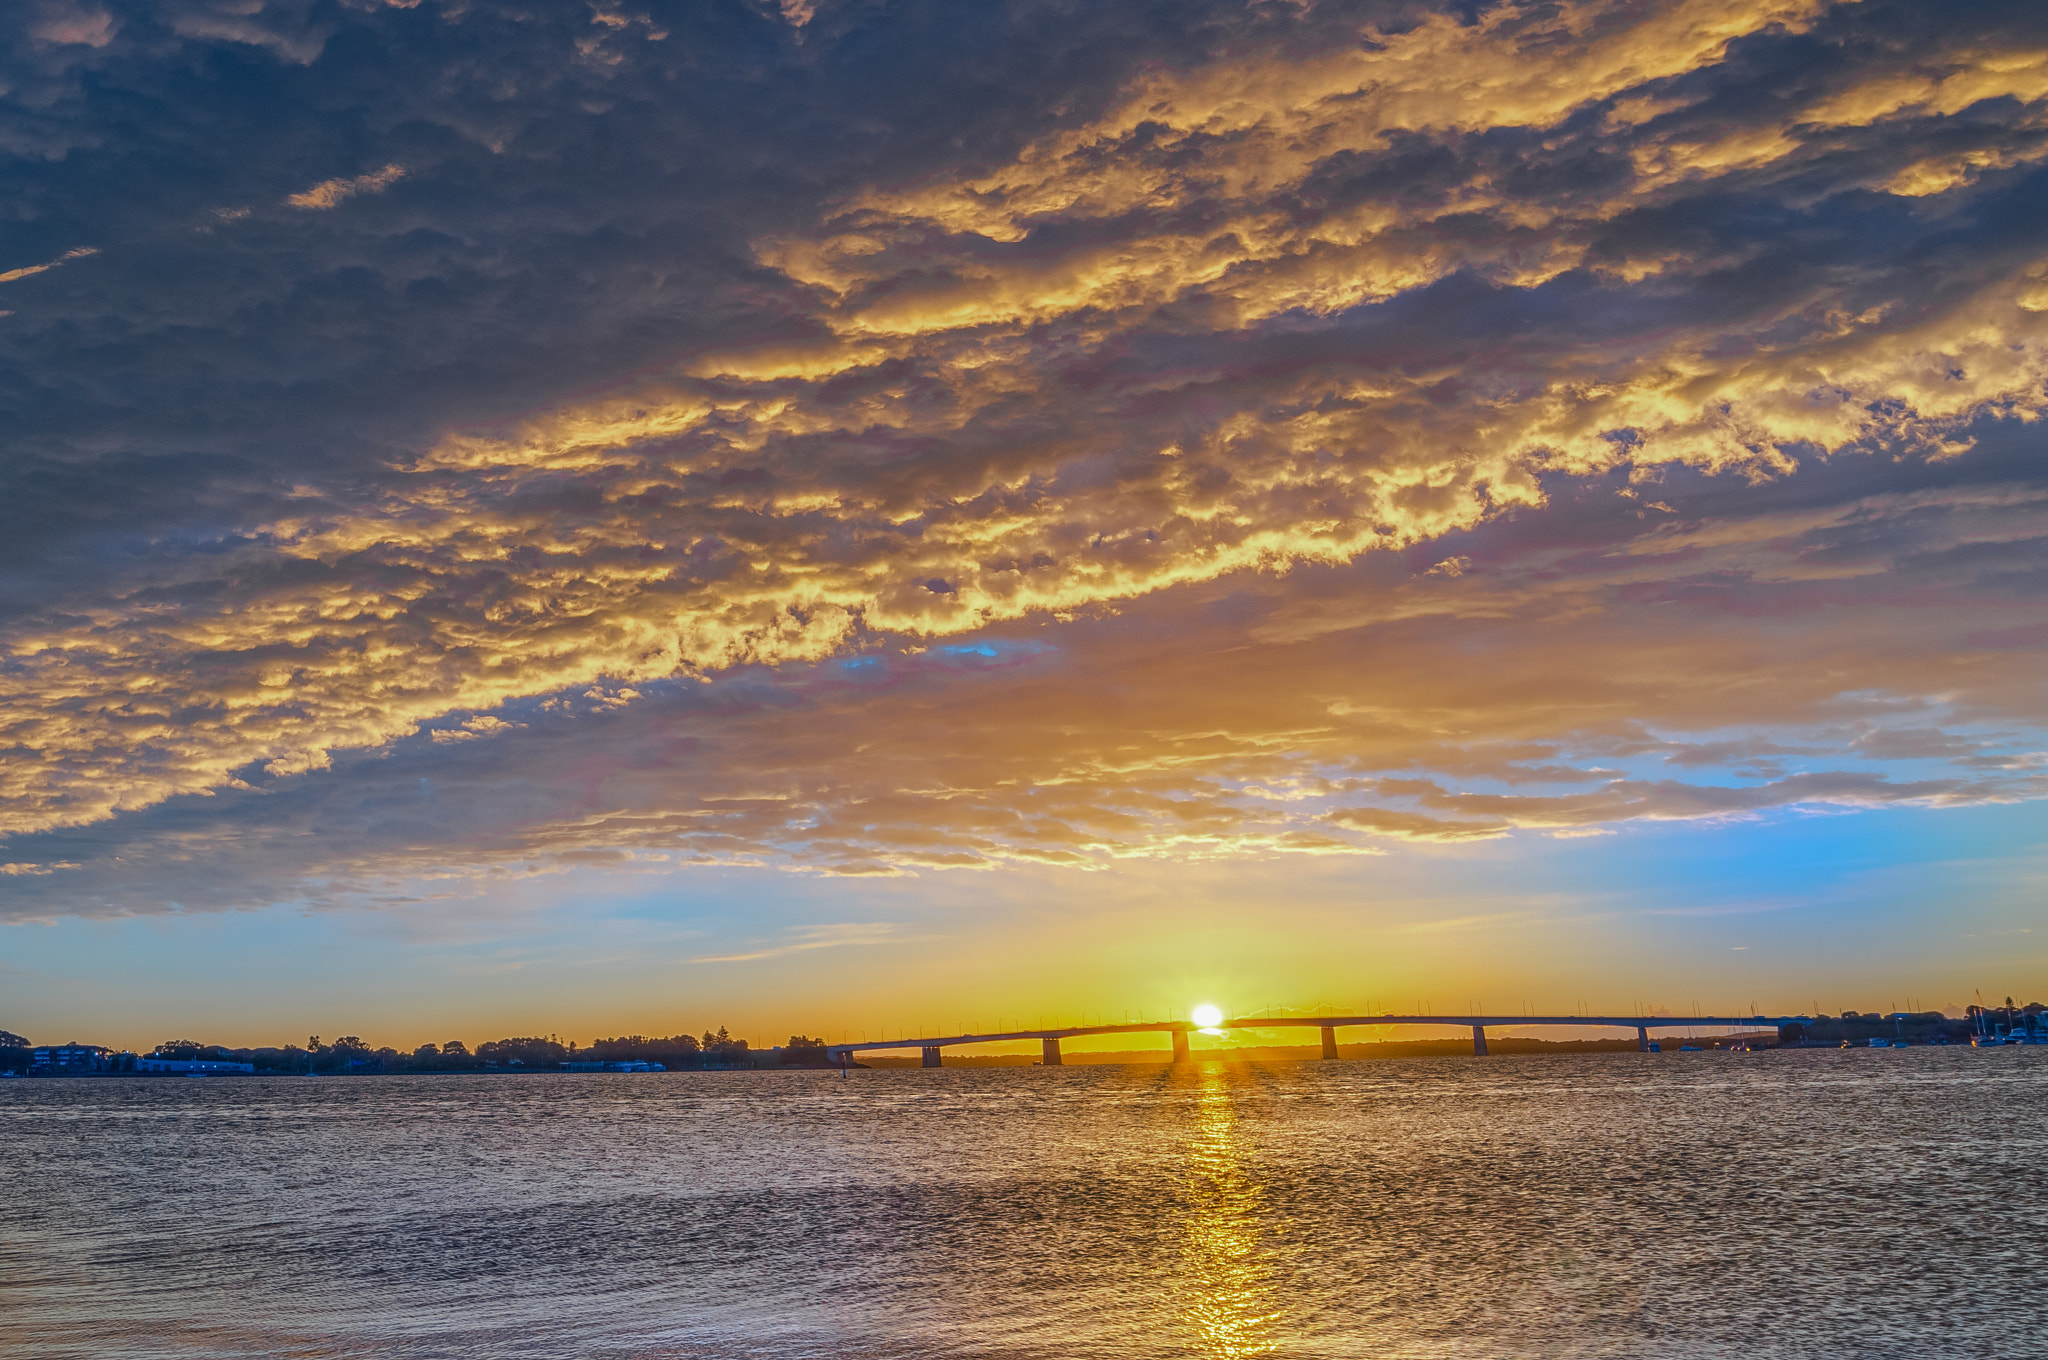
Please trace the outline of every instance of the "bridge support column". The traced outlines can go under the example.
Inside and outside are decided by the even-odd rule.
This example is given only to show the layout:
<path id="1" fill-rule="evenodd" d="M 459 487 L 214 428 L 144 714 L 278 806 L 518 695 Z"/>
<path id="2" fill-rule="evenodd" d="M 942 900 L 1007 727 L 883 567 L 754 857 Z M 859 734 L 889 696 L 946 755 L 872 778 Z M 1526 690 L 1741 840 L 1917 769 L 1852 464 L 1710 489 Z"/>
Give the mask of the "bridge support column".
<path id="1" fill-rule="evenodd" d="M 1487 1056 L 1488 1050 L 1485 1029 L 1483 1025 L 1472 1025 L 1473 1043 L 1474 1056 Z"/>
<path id="2" fill-rule="evenodd" d="M 1326 1060 L 1337 1060 L 1339 1056 L 1335 1034 L 1335 1026 L 1322 1026 L 1321 1031 L 1321 1059 Z"/>
<path id="3" fill-rule="evenodd" d="M 1647 1026 L 1638 1026 L 1638 1052 L 1649 1052 L 1649 1039 Z"/>
<path id="4" fill-rule="evenodd" d="M 1189 1044 L 1187 1030 L 1174 1030 L 1172 1034 L 1172 1062 L 1176 1064 L 1184 1063 L 1189 1060 Z"/>
<path id="5" fill-rule="evenodd" d="M 1044 1038 L 1042 1042 L 1042 1066 L 1055 1066 L 1062 1065 L 1060 1042 L 1057 1038 Z"/>
<path id="6" fill-rule="evenodd" d="M 942 1066 L 941 1049 L 935 1046 L 927 1046 L 922 1048 L 922 1067 L 927 1068 L 938 1068 Z"/>

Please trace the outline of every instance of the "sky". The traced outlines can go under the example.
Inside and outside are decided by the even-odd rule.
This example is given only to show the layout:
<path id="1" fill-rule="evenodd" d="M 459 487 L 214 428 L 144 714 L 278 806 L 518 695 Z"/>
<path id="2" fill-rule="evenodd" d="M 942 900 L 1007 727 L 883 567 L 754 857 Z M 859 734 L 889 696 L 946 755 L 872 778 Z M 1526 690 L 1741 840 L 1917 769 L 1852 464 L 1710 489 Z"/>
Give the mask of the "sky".
<path id="1" fill-rule="evenodd" d="M 0 1025 L 42 1041 L 275 1043 L 355 1032 L 376 1043 L 731 1029 L 759 1040 L 1226 1010 L 1876 1010 L 2048 992 L 2048 433 L 2048 18 L 2037 4 L 1790 0 L 1521 4 L 817 0 L 538 4 L 525 0 L 29 0 L 0 14 Z"/>

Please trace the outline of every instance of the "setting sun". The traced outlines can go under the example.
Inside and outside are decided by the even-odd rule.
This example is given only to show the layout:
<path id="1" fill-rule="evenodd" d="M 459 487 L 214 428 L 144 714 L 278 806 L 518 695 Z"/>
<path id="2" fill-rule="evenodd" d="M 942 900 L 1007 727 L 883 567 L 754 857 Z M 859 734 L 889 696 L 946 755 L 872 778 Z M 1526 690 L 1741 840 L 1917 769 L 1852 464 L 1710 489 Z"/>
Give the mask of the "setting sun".
<path id="1" fill-rule="evenodd" d="M 1195 1024 L 1206 1029 L 1213 1028 L 1221 1024 L 1224 1013 L 1215 1005 L 1206 1003 L 1193 1008 L 1190 1017 Z"/>

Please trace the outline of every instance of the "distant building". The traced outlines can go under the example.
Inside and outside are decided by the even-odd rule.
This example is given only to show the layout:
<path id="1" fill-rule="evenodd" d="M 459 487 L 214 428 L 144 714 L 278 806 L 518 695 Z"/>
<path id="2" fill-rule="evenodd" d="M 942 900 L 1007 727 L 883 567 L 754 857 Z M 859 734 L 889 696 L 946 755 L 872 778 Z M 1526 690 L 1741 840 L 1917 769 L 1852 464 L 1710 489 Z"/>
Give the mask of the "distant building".
<path id="1" fill-rule="evenodd" d="M 134 1071 L 179 1074 L 237 1073 L 254 1073 L 254 1063 L 216 1060 L 178 1060 L 142 1057 L 135 1060 Z"/>
<path id="2" fill-rule="evenodd" d="M 32 1074 L 43 1075 L 77 1074 L 110 1071 L 112 1050 L 104 1046 L 74 1043 L 41 1046 L 33 1050 L 30 1069 Z"/>
<path id="3" fill-rule="evenodd" d="M 619 1072 L 634 1073 L 665 1072 L 665 1064 L 637 1060 L 619 1061 L 566 1061 L 561 1064 L 563 1070 L 571 1072 Z"/>

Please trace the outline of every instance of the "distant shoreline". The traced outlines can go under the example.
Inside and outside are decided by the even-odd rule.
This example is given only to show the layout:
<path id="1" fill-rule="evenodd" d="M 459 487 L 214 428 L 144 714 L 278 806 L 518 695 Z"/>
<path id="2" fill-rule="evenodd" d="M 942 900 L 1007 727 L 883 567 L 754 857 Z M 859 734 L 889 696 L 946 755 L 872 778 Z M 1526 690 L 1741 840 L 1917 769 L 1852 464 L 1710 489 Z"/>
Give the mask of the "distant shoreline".
<path id="1" fill-rule="evenodd" d="M 754 1050 L 737 1041 L 708 1063 L 700 1051 L 663 1054 L 674 1061 L 636 1072 L 616 1061 L 609 1072 L 592 1071 L 596 1061 L 524 1064 L 406 1067 L 406 1057 L 385 1049 L 373 1052 L 371 1060 L 345 1068 L 310 1072 L 297 1062 L 266 1065 L 290 1050 L 214 1050 L 222 1056 L 256 1063 L 253 1071 L 137 1071 L 131 1061 L 102 1068 L 8 1072 L 7 1078 L 132 1077 L 175 1080 L 237 1076 L 285 1077 L 424 1076 L 651 1075 L 665 1071 L 838 1071 L 840 1065 L 825 1058 L 823 1040 L 803 1040 L 794 1046 Z M 1952 1032 L 1965 1028 L 1960 1022 L 1916 1023 L 1909 1039 L 1888 1037 L 1883 1031 L 1904 1028 L 1856 1017 L 1780 1028 L 1688 1035 L 1666 1031 L 1656 1037 L 1662 1052 L 1863 1049 L 1879 1037 L 1887 1041 L 1880 1047 L 1967 1047 L 1971 1041 Z M 1472 1042 L 1464 1037 L 1351 1042 L 1336 1045 L 1336 1058 L 1345 1061 L 1532 1056 L 1641 1052 L 1638 1038 L 1552 1039 L 1497 1033 L 1489 1037 L 1489 1055 L 1474 1054 Z M 1273 1064 L 1326 1061 L 1320 1044 L 1193 1048 L 1186 1054 L 1194 1063 Z M 1157 1047 L 1093 1050 L 1068 1045 L 1058 1058 L 1061 1066 L 1170 1066 L 1173 1050 L 1163 1043 Z M 942 1058 L 944 1068 L 1033 1067 L 1043 1064 L 1039 1052 L 994 1053 L 949 1047 Z M 920 1069 L 924 1062 L 914 1042 L 899 1049 L 865 1050 L 851 1068 L 869 1070 Z M 441 1058 L 473 1061 L 466 1053 Z"/>
<path id="2" fill-rule="evenodd" d="M 199 1074 L 210 1080 L 249 1077 L 334 1080 L 367 1077 L 659 1076 L 655 1073 L 575 1073 L 537 1067 L 532 1068 L 389 1072 L 368 1071 L 310 1074 L 269 1069 L 249 1073 L 223 1072 Z M 1337 1053 L 1341 1061 L 1382 1061 L 1409 1058 L 1475 1058 L 1468 1040 L 1459 1039 L 1340 1043 Z M 1635 1039 L 1561 1040 L 1502 1037 L 1490 1040 L 1491 1056 L 1567 1056 L 1592 1053 L 1638 1053 Z M 1322 1062 L 1318 1045 L 1196 1049 L 1190 1055 L 1193 1062 L 1263 1063 Z M 1068 1051 L 1062 1056 L 1064 1066 L 1171 1066 L 1170 1049 Z M 1701 1036 L 1698 1045 L 1704 1052 L 1739 1045 L 1751 1051 L 1779 1049 L 1835 1050 L 1837 1043 L 1778 1043 L 1772 1031 L 1757 1034 Z M 949 1068 L 1029 1067 L 1040 1065 L 1040 1057 L 1030 1054 L 948 1054 L 943 1065 Z M 119 1078 L 164 1081 L 192 1080 L 195 1074 L 123 1071 L 45 1073 L 26 1080 Z M 707 1075 L 725 1072 L 836 1072 L 837 1064 L 760 1064 L 678 1069 Z M 920 1069 L 922 1060 L 914 1051 L 901 1058 L 870 1053 L 851 1065 L 857 1070 Z M 1672 1035 L 1664 1043 L 1664 1054 L 1677 1053 L 1680 1040 Z"/>

